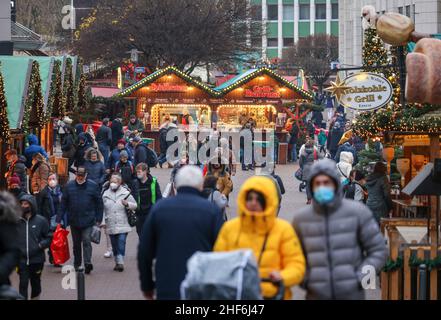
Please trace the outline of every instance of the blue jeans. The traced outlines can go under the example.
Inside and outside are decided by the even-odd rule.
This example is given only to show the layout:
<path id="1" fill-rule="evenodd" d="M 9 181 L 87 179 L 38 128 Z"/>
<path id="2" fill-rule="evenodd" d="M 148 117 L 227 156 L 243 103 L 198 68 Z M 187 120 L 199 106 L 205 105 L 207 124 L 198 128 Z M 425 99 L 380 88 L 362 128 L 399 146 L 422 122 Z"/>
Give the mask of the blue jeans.
<path id="1" fill-rule="evenodd" d="M 99 150 L 103 156 L 104 160 L 104 164 L 107 164 L 110 153 L 110 147 L 107 145 L 102 143 L 98 145 L 99 149 Z"/>
<path id="2" fill-rule="evenodd" d="M 128 233 L 123 233 L 119 234 L 109 235 L 111 241 L 113 253 L 115 258 L 118 259 L 118 257 L 122 257 L 123 258 L 125 256 L 126 242 L 127 237 Z"/>
<path id="3" fill-rule="evenodd" d="M 296 144 L 292 144 L 291 156 L 291 160 L 294 162 L 298 161 L 297 160 L 297 148 Z"/>
<path id="4" fill-rule="evenodd" d="M 158 156 L 158 161 L 161 165 L 165 163 L 166 161 L 167 163 L 167 158 L 165 153 L 161 153 L 159 157 Z"/>

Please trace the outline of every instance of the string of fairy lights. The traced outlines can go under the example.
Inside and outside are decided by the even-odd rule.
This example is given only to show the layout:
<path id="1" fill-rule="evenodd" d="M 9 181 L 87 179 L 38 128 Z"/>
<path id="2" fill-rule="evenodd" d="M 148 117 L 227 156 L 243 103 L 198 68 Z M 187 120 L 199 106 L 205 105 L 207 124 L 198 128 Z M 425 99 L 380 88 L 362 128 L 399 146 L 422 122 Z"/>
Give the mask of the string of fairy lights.
<path id="1" fill-rule="evenodd" d="M 254 71 L 227 86 L 221 90 L 216 90 L 201 82 L 191 77 L 174 66 L 170 66 L 153 73 L 117 94 L 116 97 L 125 97 L 138 90 L 155 80 L 167 74 L 174 73 L 178 76 L 196 86 L 204 90 L 214 97 L 220 97 L 237 88 L 256 77 L 267 75 L 274 78 L 280 82 L 286 87 L 300 94 L 304 99 L 309 100 L 314 98 L 313 94 L 300 88 L 291 82 L 287 80 L 270 69 L 265 67 L 257 69 Z"/>
<path id="2" fill-rule="evenodd" d="M 426 117 L 422 117 L 425 113 L 439 109 L 439 106 L 415 104 L 408 104 L 405 106 L 399 103 L 400 99 L 401 89 L 398 83 L 399 77 L 397 68 L 378 69 L 377 73 L 382 73 L 391 83 L 393 87 L 393 95 L 391 100 L 387 107 L 375 111 L 371 111 L 360 113 L 353 122 L 352 128 L 356 134 L 364 138 L 371 139 L 377 139 L 383 136 L 386 131 L 413 132 L 417 133 L 421 132 L 434 133 L 441 132 L 441 117 L 432 116 Z M 391 47 L 392 59 L 389 56 L 383 42 L 377 34 L 375 29 L 367 29 L 365 32 L 365 43 L 363 49 L 363 65 L 366 67 L 372 67 L 391 64 L 392 60 L 397 58 L 394 55 L 396 48 Z"/>
<path id="3" fill-rule="evenodd" d="M 9 137 L 10 137 L 9 128 L 9 120 L 7 114 L 7 103 L 5 95 L 3 76 L 0 69 L 0 139 L 4 142 L 8 141 Z"/>
<path id="4" fill-rule="evenodd" d="M 36 121 L 35 125 L 39 128 L 43 128 L 45 124 L 44 102 L 42 93 L 40 72 L 39 69 L 39 65 L 37 61 L 32 61 L 32 69 L 28 89 L 28 93 L 24 109 L 22 122 L 22 126 L 21 126 L 23 133 L 28 134 L 30 130 L 30 123 L 33 109 L 36 113 Z"/>

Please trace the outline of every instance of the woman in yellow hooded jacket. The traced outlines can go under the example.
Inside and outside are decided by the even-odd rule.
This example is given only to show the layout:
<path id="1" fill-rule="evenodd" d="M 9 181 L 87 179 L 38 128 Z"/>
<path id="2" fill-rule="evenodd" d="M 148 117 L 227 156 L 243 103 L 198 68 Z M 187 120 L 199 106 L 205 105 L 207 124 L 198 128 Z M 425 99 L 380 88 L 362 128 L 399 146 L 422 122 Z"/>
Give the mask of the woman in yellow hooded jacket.
<path id="1" fill-rule="evenodd" d="M 221 229 L 214 247 L 214 251 L 230 251 L 242 249 L 252 249 L 258 262 L 260 278 L 270 278 L 274 281 L 282 280 L 286 288 L 284 299 L 291 299 L 290 287 L 300 284 L 305 274 L 305 260 L 299 240 L 293 228 L 287 221 L 277 218 L 278 204 L 278 196 L 275 184 L 270 178 L 263 176 L 255 176 L 248 179 L 243 185 L 238 196 L 238 217 L 226 222 Z M 261 284 L 262 293 L 265 298 L 273 298 L 277 293 L 277 286 L 266 282 Z"/>

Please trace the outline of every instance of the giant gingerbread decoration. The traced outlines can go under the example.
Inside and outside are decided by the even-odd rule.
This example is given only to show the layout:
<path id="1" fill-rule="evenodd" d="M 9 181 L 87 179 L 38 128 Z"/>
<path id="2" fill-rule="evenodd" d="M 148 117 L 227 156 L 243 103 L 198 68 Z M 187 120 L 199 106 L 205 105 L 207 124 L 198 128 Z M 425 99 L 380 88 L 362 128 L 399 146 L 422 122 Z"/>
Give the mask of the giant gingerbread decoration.
<path id="1" fill-rule="evenodd" d="M 406 60 L 407 75 L 406 88 L 406 98 L 408 102 L 415 103 L 420 103 L 441 104 L 441 40 L 435 39 L 426 34 L 421 34 L 414 31 L 414 25 L 410 18 L 397 13 L 386 13 L 377 18 L 374 7 L 366 6 L 362 10 L 362 15 L 364 19 L 369 27 L 376 27 L 378 35 L 384 42 L 394 46 L 401 46 L 405 45 L 410 41 L 416 42 L 416 46 L 414 52 L 407 55 Z"/>

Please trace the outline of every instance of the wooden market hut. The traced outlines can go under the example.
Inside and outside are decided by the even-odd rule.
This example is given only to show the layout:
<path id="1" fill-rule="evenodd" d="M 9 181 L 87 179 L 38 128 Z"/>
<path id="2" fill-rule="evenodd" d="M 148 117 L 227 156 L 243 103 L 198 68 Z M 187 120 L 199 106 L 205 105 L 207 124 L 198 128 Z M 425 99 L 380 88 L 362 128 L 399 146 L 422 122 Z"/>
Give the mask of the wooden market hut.
<path id="1" fill-rule="evenodd" d="M 286 111 L 284 106 L 289 103 L 293 105 L 312 101 L 313 97 L 311 93 L 300 88 L 268 68 L 251 69 L 232 78 L 216 88 L 212 88 L 184 73 L 175 67 L 168 67 L 155 72 L 116 95 L 126 99 L 139 118 L 144 119 L 146 129 L 144 136 L 158 140 L 159 135 L 158 130 L 165 115 L 169 115 L 180 124 L 184 111 L 190 114 L 198 126 L 211 126 L 211 122 L 216 122 L 218 128 L 224 129 L 241 128 L 240 119 L 241 115 L 245 114 L 255 119 L 258 130 L 277 129 L 277 117 Z M 285 143 L 287 134 L 280 126 L 277 134 L 280 142 Z"/>
<path id="2" fill-rule="evenodd" d="M 397 160 L 397 169 L 404 175 L 402 179 L 403 192 L 393 196 L 394 212 L 392 217 L 382 219 L 381 227 L 388 239 L 389 245 L 389 261 L 381 275 L 382 291 L 382 299 L 400 300 L 420 299 L 424 293 L 420 291 L 420 284 L 422 280 L 419 274 L 419 267 L 424 263 L 427 268 L 427 291 L 424 299 L 436 300 L 441 298 L 441 257 L 440 228 L 441 215 L 439 201 L 439 190 L 432 190 L 432 193 L 413 195 L 408 193 L 409 187 L 416 184 L 428 163 L 434 164 L 436 159 L 441 160 L 441 133 L 434 130 L 426 131 L 390 131 L 385 133 L 386 143 L 390 145 L 388 149 L 393 150 L 393 146 L 403 146 L 403 157 Z M 420 115 L 419 120 L 434 122 L 441 117 L 440 110 Z M 434 173 L 429 172 L 431 180 Z M 389 158 L 393 158 L 392 154 Z"/>

